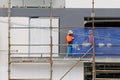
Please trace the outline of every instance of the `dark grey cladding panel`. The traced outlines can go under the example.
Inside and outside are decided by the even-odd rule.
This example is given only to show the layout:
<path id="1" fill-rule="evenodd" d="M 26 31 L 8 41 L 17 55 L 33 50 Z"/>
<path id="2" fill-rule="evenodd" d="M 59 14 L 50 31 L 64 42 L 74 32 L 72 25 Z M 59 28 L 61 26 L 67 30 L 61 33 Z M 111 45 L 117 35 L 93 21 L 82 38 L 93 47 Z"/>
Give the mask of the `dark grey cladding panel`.
<path id="1" fill-rule="evenodd" d="M 48 9 L 44 9 L 30 8 L 13 8 L 12 11 L 12 16 L 16 16 L 25 17 L 38 16 L 42 16 L 42 17 L 46 16 L 50 16 L 49 12 L 50 14 L 50 10 Z"/>
<path id="2" fill-rule="evenodd" d="M 117 9 L 113 8 L 111 9 L 95 9 L 95 16 L 98 17 L 120 17 L 120 9 Z"/>
<path id="3" fill-rule="evenodd" d="M 83 26 L 83 19 L 84 15 L 89 16 L 90 16 L 90 9 L 85 10 L 83 9 L 53 9 L 53 16 L 58 17 L 60 17 L 60 25 L 63 26 Z M 39 9 L 35 8 L 27 8 L 29 9 L 25 8 L 13 8 L 12 11 L 12 16 L 17 16 L 22 17 L 26 16 L 24 17 L 36 16 L 47 17 L 45 16 L 49 17 L 50 15 L 50 9 L 46 9 L 48 8 L 44 9 L 38 8 Z"/>
<path id="4" fill-rule="evenodd" d="M 2 17 L 4 17 L 9 16 L 7 15 L 8 9 L 4 9 L 0 8 L 0 16 Z"/>
<path id="5" fill-rule="evenodd" d="M 91 9 L 89 8 L 90 9 L 84 8 L 86 9 L 80 8 L 66 8 L 62 9 L 56 8 L 57 9 L 53 9 L 53 16 L 60 17 L 60 25 L 63 26 L 77 26 L 75 27 L 79 26 L 83 26 L 84 24 L 84 17 L 90 17 L 91 15 Z M 45 16 L 49 17 L 50 16 L 49 12 L 50 14 L 50 9 L 48 8 L 12 8 L 12 14 L 10 15 L 17 17 L 25 17 L 36 16 L 47 17 Z M 120 17 L 120 9 L 103 9 L 97 8 L 99 9 L 95 9 L 95 16 L 98 17 Z M 0 16 L 7 16 L 7 9 L 0 9 Z"/>

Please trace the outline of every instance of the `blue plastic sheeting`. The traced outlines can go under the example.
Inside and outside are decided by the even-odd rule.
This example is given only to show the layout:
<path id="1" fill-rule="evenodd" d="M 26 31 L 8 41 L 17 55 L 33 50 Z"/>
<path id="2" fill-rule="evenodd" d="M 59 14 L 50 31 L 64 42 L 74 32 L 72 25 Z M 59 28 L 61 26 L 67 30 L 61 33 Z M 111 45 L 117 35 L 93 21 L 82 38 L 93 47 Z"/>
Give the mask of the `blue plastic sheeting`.
<path id="1" fill-rule="evenodd" d="M 120 56 L 120 45 L 117 44 L 120 44 L 120 28 L 95 28 L 94 32 L 95 48 L 95 55 L 98 56 Z M 92 40 L 92 30 L 89 28 L 75 28 L 74 30 L 73 28 L 74 36 L 74 37 L 72 49 L 72 56 L 74 57 L 78 57 L 83 55 L 87 53 L 86 57 L 87 56 L 92 56 L 92 46 L 91 48 Z"/>

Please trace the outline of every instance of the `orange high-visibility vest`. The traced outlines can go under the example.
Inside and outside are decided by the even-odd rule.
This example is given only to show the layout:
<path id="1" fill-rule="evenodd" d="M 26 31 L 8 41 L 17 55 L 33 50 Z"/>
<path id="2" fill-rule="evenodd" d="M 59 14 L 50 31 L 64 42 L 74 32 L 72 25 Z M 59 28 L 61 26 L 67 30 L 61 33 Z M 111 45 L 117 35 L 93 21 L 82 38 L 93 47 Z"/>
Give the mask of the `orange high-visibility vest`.
<path id="1" fill-rule="evenodd" d="M 66 42 L 71 42 L 73 40 L 73 36 L 71 35 L 67 35 L 66 40 L 68 41 Z"/>

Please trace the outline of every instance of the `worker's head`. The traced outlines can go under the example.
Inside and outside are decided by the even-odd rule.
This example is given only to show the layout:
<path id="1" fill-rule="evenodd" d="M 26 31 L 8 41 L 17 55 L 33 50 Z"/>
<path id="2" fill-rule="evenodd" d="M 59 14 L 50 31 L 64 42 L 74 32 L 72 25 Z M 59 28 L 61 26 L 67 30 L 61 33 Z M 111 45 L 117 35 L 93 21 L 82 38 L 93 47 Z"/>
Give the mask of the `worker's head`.
<path id="1" fill-rule="evenodd" d="M 89 35 L 92 34 L 92 30 L 89 30 L 88 33 Z"/>
<path id="2" fill-rule="evenodd" d="M 68 34 L 73 34 L 73 32 L 74 31 L 70 30 L 69 29 Z"/>

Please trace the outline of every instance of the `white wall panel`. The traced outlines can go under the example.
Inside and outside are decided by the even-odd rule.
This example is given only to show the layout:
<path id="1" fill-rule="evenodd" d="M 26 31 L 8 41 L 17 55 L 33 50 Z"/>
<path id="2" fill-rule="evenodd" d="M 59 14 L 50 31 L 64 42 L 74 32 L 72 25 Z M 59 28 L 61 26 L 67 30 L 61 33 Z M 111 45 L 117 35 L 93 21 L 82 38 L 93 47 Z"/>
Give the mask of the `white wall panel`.
<path id="1" fill-rule="evenodd" d="M 50 46 L 31 46 L 30 49 L 30 53 L 48 53 L 49 55 L 50 51 Z"/>
<path id="2" fill-rule="evenodd" d="M 25 27 L 29 27 L 29 18 L 23 17 L 13 17 L 11 18 L 12 26 L 13 27 L 15 28 L 12 28 L 11 33 L 11 44 L 16 44 L 14 45 L 19 44 L 28 45 L 30 41 L 30 44 L 46 44 L 49 46 L 30 46 L 30 49 L 29 47 L 29 46 L 13 46 L 12 45 L 11 50 L 13 50 L 17 51 L 12 53 L 29 53 L 29 48 L 30 50 L 30 53 L 50 53 L 50 45 L 49 47 L 50 41 L 50 29 L 49 31 L 50 27 L 49 29 L 50 25 L 50 21 L 49 18 L 34 18 L 30 20 L 30 27 L 46 27 L 45 29 L 43 28 L 42 29 L 40 28 L 28 29 L 23 28 Z M 52 37 L 53 35 L 53 44 L 58 44 L 58 40 L 59 42 L 58 37 L 59 37 L 58 32 L 59 34 L 58 29 L 53 29 L 52 33 L 53 31 Z M 59 23 L 59 20 L 55 18 L 53 20 L 53 25 L 54 27 L 58 27 Z M 58 53 L 58 46 L 53 46 L 53 53 Z M 46 56 L 48 57 L 50 56 L 45 54 L 42 56 Z M 22 28 L 19 28 L 20 27 Z"/>
<path id="3" fill-rule="evenodd" d="M 11 26 L 14 27 L 29 27 L 29 18 L 27 17 L 12 17 L 11 20 L 11 24 L 12 22 Z"/>
<path id="4" fill-rule="evenodd" d="M 50 53 L 50 45 L 49 47 L 50 41 L 50 27 L 49 29 L 50 25 L 50 19 L 46 17 L 47 18 L 43 17 L 39 17 L 41 18 L 31 18 L 30 23 L 30 27 L 38 27 L 40 28 L 32 29 L 30 31 L 30 44 L 46 44 L 49 46 L 31 46 L 30 48 L 30 52 L 33 53 Z M 58 41 L 59 34 L 58 29 L 54 29 L 52 30 L 53 34 L 52 32 L 53 40 L 53 44 L 58 44 L 59 40 Z M 52 27 L 58 27 L 59 29 L 59 19 L 55 18 L 53 18 L 53 23 Z M 58 53 L 58 46 L 53 46 L 53 53 Z M 42 55 L 45 56 L 45 55 L 46 54 Z"/>
<path id="5" fill-rule="evenodd" d="M 42 17 L 38 18 L 31 18 L 30 21 L 30 26 L 33 27 L 50 27 L 50 19 L 47 17 Z M 59 23 L 59 19 L 58 18 L 54 18 L 53 17 L 52 22 L 53 20 L 52 27 L 60 27 L 58 25 Z"/>
<path id="6" fill-rule="evenodd" d="M 53 35 L 52 33 L 53 39 L 53 44 L 58 44 L 59 42 L 59 34 L 58 36 L 59 30 L 57 29 L 53 29 L 52 31 Z M 58 53 L 59 49 L 58 51 L 58 46 L 53 46 L 53 53 Z"/>
<path id="7" fill-rule="evenodd" d="M 44 4 L 43 1 L 44 0 L 24 0 L 24 4 L 27 6 L 39 6 Z"/>
<path id="8" fill-rule="evenodd" d="M 92 0 L 66 0 L 66 8 L 91 8 L 92 6 Z M 119 6 L 120 0 L 95 0 L 95 8 L 120 8 L 120 4 Z"/>
<path id="9" fill-rule="evenodd" d="M 53 7 L 58 8 L 64 8 L 65 4 L 65 0 L 53 0 Z"/>
<path id="10" fill-rule="evenodd" d="M 86 8 L 91 7 L 91 0 L 66 0 L 65 4 L 66 3 L 65 7 L 66 5 L 66 8 Z"/>
<path id="11" fill-rule="evenodd" d="M 66 7 L 67 8 L 91 8 L 91 1 L 93 0 L 65 0 L 65 1 L 64 3 L 64 0 L 53 0 L 54 2 L 53 3 L 53 7 L 58 8 L 62 7 L 63 9 L 65 3 L 65 8 Z M 49 6 L 49 0 L 45 0 L 45 2 L 40 0 L 12 0 L 12 5 L 15 6 L 24 6 L 22 5 L 27 6 L 27 5 L 30 6 L 44 6 L 42 5 L 46 6 Z M 98 8 L 120 8 L 120 4 L 119 6 L 120 0 L 95 0 L 95 7 Z M 7 7 L 7 0 L 0 0 L 0 7 L 4 7 L 3 6 Z M 25 2 L 22 2 L 23 1 Z"/>
<path id="12" fill-rule="evenodd" d="M 7 7 L 7 0 L 0 0 L 0 7 Z"/>
<path id="13" fill-rule="evenodd" d="M 4 17 L 0 17 L 0 80 L 7 80 L 8 78 L 8 24 L 7 23 L 8 19 Z"/>
<path id="14" fill-rule="evenodd" d="M 95 0 L 95 7 L 98 8 L 120 8 L 120 3 L 119 5 L 120 1 L 120 0 Z"/>
<path id="15" fill-rule="evenodd" d="M 11 35 L 10 33 L 11 37 L 11 44 L 15 44 L 13 45 L 20 44 L 24 44 L 28 45 L 29 43 L 29 30 L 24 27 L 29 27 L 29 18 L 27 17 L 11 17 L 11 28 L 12 26 L 11 31 Z M 29 55 L 24 55 L 26 54 L 22 55 L 23 54 L 20 55 L 20 53 L 27 53 L 28 53 L 29 49 L 28 51 L 29 47 L 27 46 L 11 46 L 11 53 L 19 53 L 18 55 L 16 54 L 12 55 L 12 56 L 24 56 L 24 57 Z"/>
<path id="16" fill-rule="evenodd" d="M 12 0 L 12 3 L 11 1 L 12 6 L 23 6 L 23 2 L 22 1 L 24 0 L 19 0 L 15 1 L 17 0 Z"/>
<path id="17" fill-rule="evenodd" d="M 18 79 L 23 78 L 30 78 L 28 79 L 33 78 L 31 79 L 36 78 L 49 78 L 50 76 L 50 65 L 48 64 L 12 64 L 11 69 L 11 78 L 20 78 Z M 59 80 L 64 74 L 64 73 L 68 71 L 74 63 L 54 63 L 53 66 L 53 80 Z M 70 73 L 67 74 L 63 80 L 84 80 L 84 67 L 83 63 L 79 63 L 77 66 L 72 69 Z"/>
<path id="18" fill-rule="evenodd" d="M 50 44 L 50 33 L 49 35 L 50 31 L 47 29 L 33 29 L 31 30 L 30 31 L 30 36 L 31 34 L 30 38 L 31 44 Z"/>
<path id="19" fill-rule="evenodd" d="M 53 43 L 54 44 L 58 44 L 59 38 L 59 34 L 58 36 L 59 30 L 57 29 L 53 29 L 52 31 Z"/>
<path id="20" fill-rule="evenodd" d="M 8 29 L 7 31 L 8 27 L 8 23 L 7 25 L 8 19 L 6 18 L 0 17 L 0 50 L 7 50 L 8 48 L 8 38 L 7 40 L 8 36 Z"/>
<path id="21" fill-rule="evenodd" d="M 11 32 L 11 44 L 28 44 L 29 39 L 28 36 L 29 38 L 28 34 L 28 30 L 24 29 L 26 30 L 22 29 L 12 29 Z"/>
<path id="22" fill-rule="evenodd" d="M 49 75 L 50 67 L 50 65 L 48 64 L 12 64 L 11 67 L 11 77 L 12 79 L 16 78 L 20 79 L 21 77 L 23 79 L 24 78 L 30 79 L 33 78 L 31 79 L 36 78 L 34 79 L 39 78 L 49 78 L 50 73 Z"/>
<path id="23" fill-rule="evenodd" d="M 63 80 L 84 80 L 84 67 L 83 63 L 78 64 L 76 67 L 75 67 L 65 76 Z M 66 63 L 60 64 L 62 63 L 59 64 L 55 63 L 57 64 L 53 64 L 53 80 L 59 80 L 71 67 L 71 65 L 72 67 L 74 63 Z"/>
<path id="24" fill-rule="evenodd" d="M 50 0 L 12 0 L 12 6 L 17 6 L 15 7 L 19 6 L 23 6 L 34 7 L 38 7 L 42 6 L 45 7 L 45 6 L 49 7 L 50 5 Z M 65 4 L 65 1 L 63 0 L 53 0 L 53 7 L 56 8 L 64 8 Z"/>
<path id="25" fill-rule="evenodd" d="M 28 53 L 28 46 L 11 46 L 11 50 L 13 51 L 10 52 L 15 53 Z"/>

